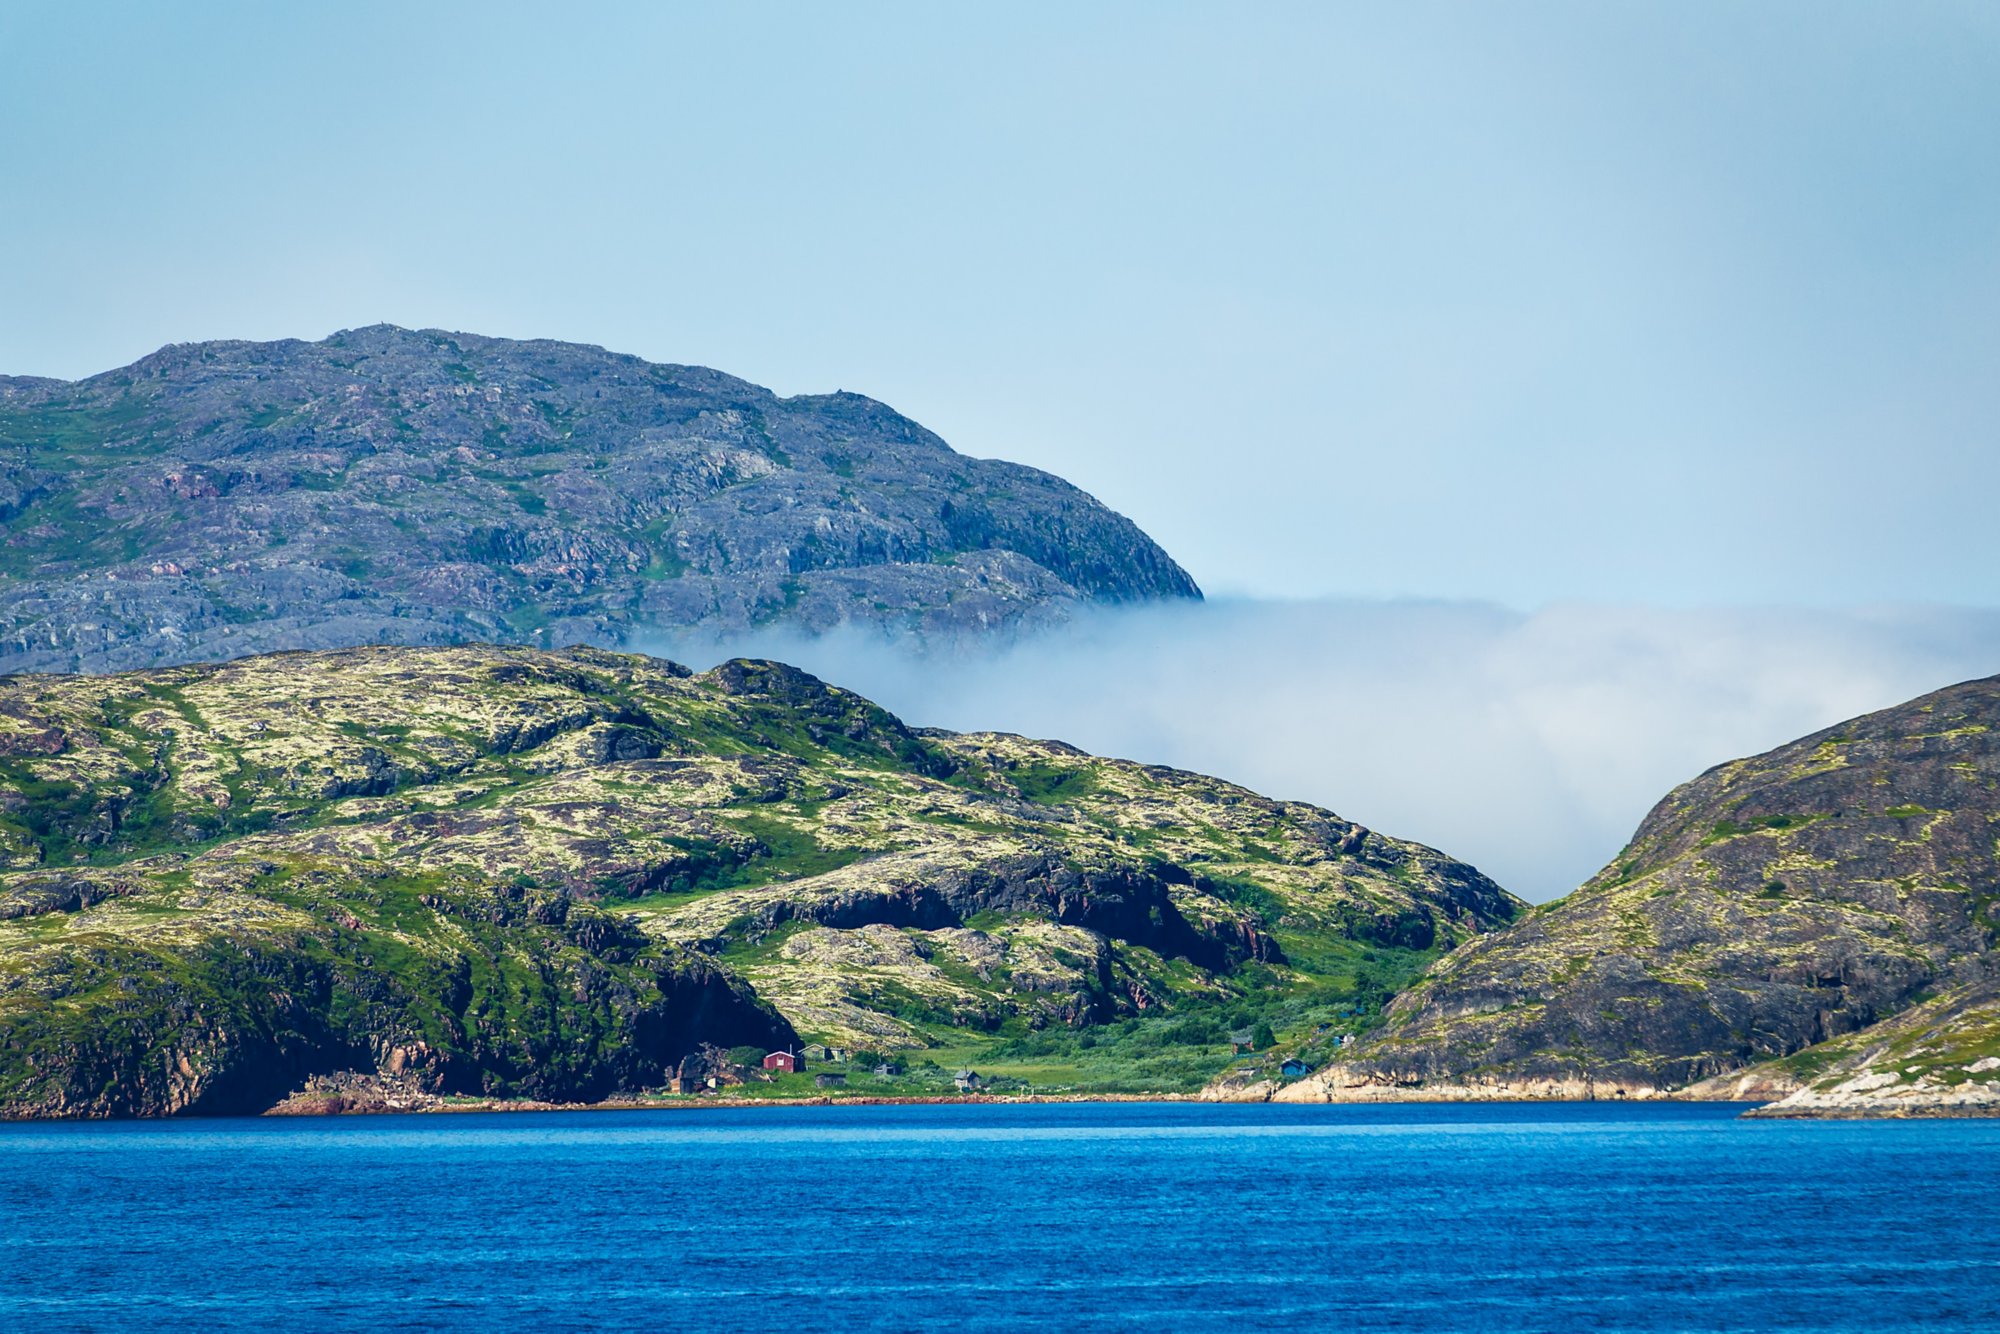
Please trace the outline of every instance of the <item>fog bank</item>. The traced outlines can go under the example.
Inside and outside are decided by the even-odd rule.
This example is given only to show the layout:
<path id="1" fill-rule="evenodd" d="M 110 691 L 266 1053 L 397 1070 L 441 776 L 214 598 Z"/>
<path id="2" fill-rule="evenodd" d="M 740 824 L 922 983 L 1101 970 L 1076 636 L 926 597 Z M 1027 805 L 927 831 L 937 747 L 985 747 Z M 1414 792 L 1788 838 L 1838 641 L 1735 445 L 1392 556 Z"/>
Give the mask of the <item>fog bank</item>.
<path id="1" fill-rule="evenodd" d="M 643 635 L 630 646 L 702 667 L 736 654 L 783 659 L 871 697 L 913 724 L 1056 737 L 1098 753 L 1178 766 L 1226 777 L 1273 796 L 1310 800 L 1389 834 L 1418 839 L 1474 863 L 1515 892 L 1536 902 L 1563 894 L 1611 859 L 1655 800 L 1708 767 L 1954 682 L 2000 671 L 2000 611 L 1913 605 L 1838 610 L 1657 608 L 1566 605 L 1526 614 L 1469 602 L 1244 601 L 1088 611 L 1067 626 L 983 649 L 926 650 L 860 631 L 814 639 L 767 631 L 725 640 Z"/>

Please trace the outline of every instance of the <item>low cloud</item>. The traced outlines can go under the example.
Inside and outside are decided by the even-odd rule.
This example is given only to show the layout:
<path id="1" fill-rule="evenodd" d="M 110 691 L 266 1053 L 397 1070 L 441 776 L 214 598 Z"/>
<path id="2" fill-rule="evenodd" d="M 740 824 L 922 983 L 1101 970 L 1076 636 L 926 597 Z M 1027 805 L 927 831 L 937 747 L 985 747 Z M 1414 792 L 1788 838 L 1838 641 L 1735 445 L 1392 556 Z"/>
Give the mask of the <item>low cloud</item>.
<path id="1" fill-rule="evenodd" d="M 983 648 L 924 649 L 861 630 L 814 638 L 764 631 L 726 640 L 646 635 L 631 646 L 701 667 L 734 655 L 780 658 L 869 696 L 914 724 L 1057 737 L 1096 752 L 1213 773 L 1274 796 L 1309 800 L 1385 832 L 1429 843 L 1477 865 L 1520 895 L 1539 902 L 1566 892 L 1612 858 L 1655 800 L 1705 768 L 1957 681 L 2000 671 L 2000 611 L 1922 606 L 1829 610 L 1557 606 L 1529 614 L 1465 603 L 1222 600 L 1209 603 L 1088 611 L 1066 626 Z"/>

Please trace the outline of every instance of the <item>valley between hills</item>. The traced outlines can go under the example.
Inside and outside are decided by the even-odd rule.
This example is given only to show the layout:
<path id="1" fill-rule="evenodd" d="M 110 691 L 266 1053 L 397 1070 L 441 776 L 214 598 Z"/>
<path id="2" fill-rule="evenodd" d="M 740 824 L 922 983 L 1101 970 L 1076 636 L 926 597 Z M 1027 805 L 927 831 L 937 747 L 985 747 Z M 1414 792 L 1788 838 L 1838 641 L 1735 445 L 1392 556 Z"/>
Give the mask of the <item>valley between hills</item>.
<path id="1" fill-rule="evenodd" d="M 1011 735 L 915 729 L 862 697 L 780 663 L 737 658 L 705 672 L 606 648 L 645 627 L 711 632 L 853 628 L 922 642 L 996 640 L 1094 604 L 1200 598 L 1193 580 L 1132 522 L 1046 472 L 963 456 L 891 408 L 854 394 L 784 397 L 705 367 L 657 365 L 590 346 L 376 326 L 309 342 L 184 344 L 80 382 L 0 376 L 0 709 L 0 1117 L 99 1117 L 796 1098 L 1158 1096 L 1305 1101 L 1669 1097 L 1759 1101 L 1761 1115 L 1957 1115 L 2000 1109 L 1999 678 L 1968 682 L 1712 769 L 1667 795 L 1605 869 L 1561 901 L 1532 907 L 1445 853 L 1217 779 Z M 770 1052 L 806 1053 L 805 1069 L 767 1070 Z"/>

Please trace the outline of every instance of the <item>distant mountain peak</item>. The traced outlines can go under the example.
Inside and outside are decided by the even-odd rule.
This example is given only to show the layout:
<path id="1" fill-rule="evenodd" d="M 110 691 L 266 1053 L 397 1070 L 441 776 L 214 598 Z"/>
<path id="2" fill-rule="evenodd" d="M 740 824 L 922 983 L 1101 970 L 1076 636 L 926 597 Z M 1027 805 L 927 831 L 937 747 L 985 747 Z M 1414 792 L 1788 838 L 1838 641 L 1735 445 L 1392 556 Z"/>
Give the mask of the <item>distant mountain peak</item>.
<path id="1" fill-rule="evenodd" d="M 660 364 L 593 346 L 374 324 L 317 341 L 175 343 L 129 366 L 77 381 L 0 378 L 0 670 L 103 670 L 365 642 L 614 642 L 643 629 L 729 631 L 775 622 L 814 632 L 847 622 L 954 637 L 1061 617 L 1081 602 L 1200 597 L 1194 582 L 1134 524 L 1058 478 L 1018 464 L 967 458 L 883 403 L 851 391 L 788 398 L 708 367 Z"/>

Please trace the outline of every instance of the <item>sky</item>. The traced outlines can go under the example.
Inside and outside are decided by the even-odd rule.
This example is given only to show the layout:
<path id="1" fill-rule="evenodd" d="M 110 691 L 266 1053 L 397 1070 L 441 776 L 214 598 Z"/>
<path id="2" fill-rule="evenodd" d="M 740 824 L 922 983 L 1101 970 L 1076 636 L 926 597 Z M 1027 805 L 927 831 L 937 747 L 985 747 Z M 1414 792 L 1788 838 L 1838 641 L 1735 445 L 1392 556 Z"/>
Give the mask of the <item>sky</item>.
<path id="1" fill-rule="evenodd" d="M 894 404 L 969 453 L 1033 463 L 1070 478 L 1141 522 L 1212 592 L 1253 596 L 1482 598 L 1525 609 L 1568 598 L 1682 605 L 1996 599 L 1996 533 L 1987 506 L 2000 477 L 2000 8 L 1987 3 L 1066 5 L 163 5 L 9 0 L 0 29 L 0 371 L 74 376 L 115 367 L 170 341 L 310 336 L 376 321 L 595 342 L 651 358 L 713 365 L 787 393 L 853 389 Z"/>
<path id="2" fill-rule="evenodd" d="M 1715 761 L 2000 664 L 1988 609 L 2000 605 L 2000 441 L 2000 7 L 1980 1 L 1706 3 L 714 5 L 8 3 L 0 26 L 0 372 L 81 377 L 191 339 L 312 337 L 374 321 L 596 343 L 656 360 L 711 365 L 786 393 L 856 390 L 893 404 L 968 453 L 1049 468 L 1137 520 L 1221 602 L 1191 619 L 1094 621 L 917 688 L 894 664 L 853 655 L 847 665 L 939 722 L 1043 724 L 1389 819 L 1543 887 L 1604 861 L 1657 793 Z M 1286 756 L 1184 719 L 1236 717 L 1223 655 L 1243 635 L 1299 668 L 1255 676 L 1277 715 L 1383 717 L 1429 747 L 1317 740 Z M 1091 672 L 1147 680 L 1145 721 L 1095 687 Z M 1200 681 L 1173 676 L 1177 660 L 1212 664 Z M 1025 696 L 1007 676 L 1063 686 Z"/>

